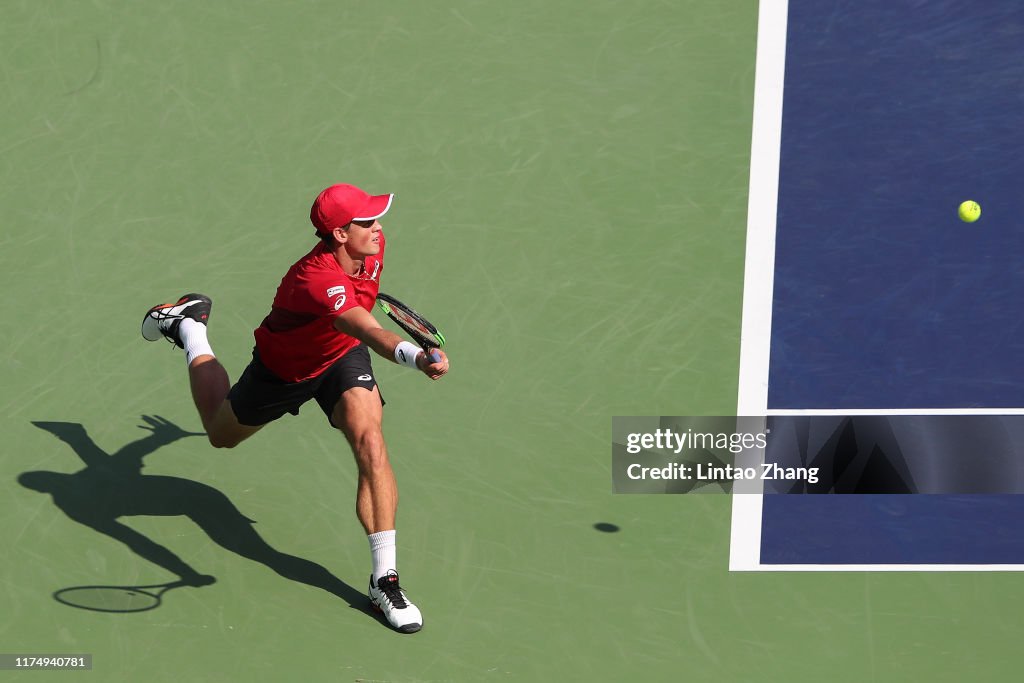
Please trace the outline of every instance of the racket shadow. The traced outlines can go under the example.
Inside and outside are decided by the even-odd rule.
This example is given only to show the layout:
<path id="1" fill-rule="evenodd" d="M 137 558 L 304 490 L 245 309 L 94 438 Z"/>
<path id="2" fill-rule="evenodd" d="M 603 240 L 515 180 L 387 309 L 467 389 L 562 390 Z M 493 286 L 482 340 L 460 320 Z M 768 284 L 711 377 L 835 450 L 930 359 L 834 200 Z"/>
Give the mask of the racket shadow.
<path id="1" fill-rule="evenodd" d="M 217 580 L 196 570 L 168 548 L 123 523 L 120 518 L 135 516 L 186 516 L 194 522 L 218 545 L 247 559 L 263 564 L 284 578 L 321 589 L 348 602 L 349 606 L 381 621 L 369 605 L 367 595 L 341 580 L 317 563 L 279 551 L 266 542 L 252 526 L 256 523 L 242 514 L 224 493 L 209 485 L 181 477 L 142 474 L 143 458 L 161 447 L 182 438 L 203 434 L 185 431 L 159 416 L 143 416 L 143 427 L 152 433 L 109 455 L 95 444 L 81 424 L 64 422 L 32 422 L 68 445 L 87 467 L 71 474 L 46 471 L 23 472 L 17 481 L 26 488 L 51 495 L 54 504 L 72 520 L 123 543 L 136 554 L 178 576 L 179 581 L 153 586 L 80 586 L 57 590 L 53 595 L 58 602 L 83 609 L 110 612 L 138 612 L 158 608 L 162 594 L 171 588 L 207 586 Z"/>
<path id="2" fill-rule="evenodd" d="M 140 612 L 152 610 L 160 606 L 164 594 L 171 589 L 188 585 L 184 580 L 170 583 L 146 586 L 110 586 L 100 585 L 71 587 L 55 591 L 53 596 L 56 601 L 69 606 L 92 611 L 120 613 Z"/>

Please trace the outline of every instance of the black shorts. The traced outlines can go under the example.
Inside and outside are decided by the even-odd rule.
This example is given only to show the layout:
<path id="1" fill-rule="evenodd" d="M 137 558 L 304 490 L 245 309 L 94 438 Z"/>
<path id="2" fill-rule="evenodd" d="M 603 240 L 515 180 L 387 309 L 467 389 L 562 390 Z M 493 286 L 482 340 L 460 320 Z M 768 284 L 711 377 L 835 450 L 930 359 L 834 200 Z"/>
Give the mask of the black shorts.
<path id="1" fill-rule="evenodd" d="M 342 393 L 354 387 L 362 387 L 372 391 L 376 384 L 373 373 L 368 349 L 365 344 L 361 344 L 348 352 L 317 377 L 299 382 L 287 382 L 274 375 L 260 360 L 258 352 L 254 348 L 252 360 L 227 396 L 236 417 L 241 424 L 249 426 L 261 426 L 279 418 L 287 413 L 298 416 L 300 407 L 314 397 L 330 422 L 333 410 Z"/>

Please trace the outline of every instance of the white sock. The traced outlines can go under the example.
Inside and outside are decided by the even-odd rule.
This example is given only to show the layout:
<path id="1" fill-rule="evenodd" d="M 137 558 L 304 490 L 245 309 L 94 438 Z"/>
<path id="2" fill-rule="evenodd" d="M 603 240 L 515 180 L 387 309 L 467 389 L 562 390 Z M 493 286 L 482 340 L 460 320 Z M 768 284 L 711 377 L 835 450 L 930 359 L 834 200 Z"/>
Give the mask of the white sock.
<path id="1" fill-rule="evenodd" d="M 207 338 L 207 326 L 190 318 L 184 318 L 179 324 L 178 334 L 184 346 L 187 363 L 190 365 L 195 358 L 202 355 L 214 355 Z"/>
<path id="2" fill-rule="evenodd" d="M 396 530 L 387 530 L 368 535 L 373 564 L 373 584 L 376 585 L 377 581 L 391 570 L 397 571 L 396 562 Z"/>

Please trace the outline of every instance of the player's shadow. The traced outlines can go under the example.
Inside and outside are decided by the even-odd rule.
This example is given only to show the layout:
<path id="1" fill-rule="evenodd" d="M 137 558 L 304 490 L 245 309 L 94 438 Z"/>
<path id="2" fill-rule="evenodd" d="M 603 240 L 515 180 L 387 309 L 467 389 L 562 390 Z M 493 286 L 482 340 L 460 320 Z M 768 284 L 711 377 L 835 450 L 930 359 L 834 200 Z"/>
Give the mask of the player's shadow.
<path id="1" fill-rule="evenodd" d="M 126 445 L 113 454 L 106 453 L 95 444 L 81 424 L 64 422 L 32 422 L 35 426 L 49 432 L 71 447 L 87 467 L 72 474 L 44 471 L 32 471 L 19 474 L 18 481 L 24 487 L 51 495 L 56 506 L 73 520 L 124 543 L 138 555 L 177 575 L 187 585 L 199 587 L 214 583 L 216 578 L 198 572 L 170 550 L 119 521 L 123 517 L 146 515 L 163 516 L 185 516 L 192 520 L 217 544 L 237 554 L 265 565 L 285 578 L 322 589 L 348 602 L 351 607 L 374 616 L 365 594 L 348 585 L 314 562 L 280 552 L 268 544 L 253 528 L 254 521 L 244 516 L 225 494 L 208 485 L 180 477 L 142 474 L 143 458 L 163 446 L 186 437 L 204 435 L 186 431 L 158 416 L 142 416 L 149 435 Z"/>

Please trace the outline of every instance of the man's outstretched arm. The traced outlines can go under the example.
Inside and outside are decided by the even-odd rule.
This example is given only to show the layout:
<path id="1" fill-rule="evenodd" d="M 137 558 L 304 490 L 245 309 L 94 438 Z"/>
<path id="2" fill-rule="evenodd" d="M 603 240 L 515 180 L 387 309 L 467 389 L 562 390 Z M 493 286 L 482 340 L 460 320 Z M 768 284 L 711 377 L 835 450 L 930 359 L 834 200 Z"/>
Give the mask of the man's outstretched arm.
<path id="1" fill-rule="evenodd" d="M 399 364 L 404 364 L 396 354 L 397 350 L 407 350 L 412 345 L 399 335 L 383 328 L 373 315 L 361 307 L 354 307 L 335 318 L 334 325 L 338 331 L 360 340 L 382 357 Z M 430 349 L 429 354 L 416 347 L 415 366 L 430 378 L 435 380 L 446 374 L 449 368 L 449 362 L 445 353 L 437 348 Z"/>

